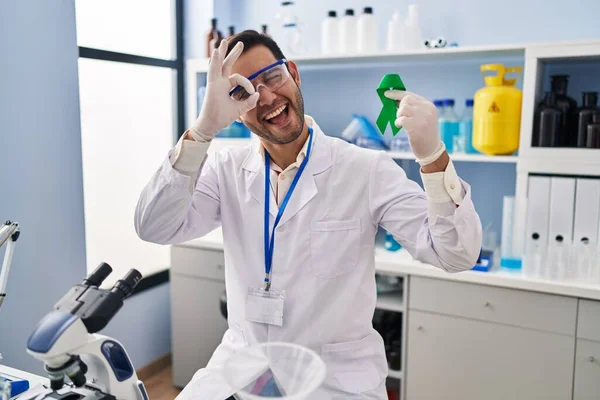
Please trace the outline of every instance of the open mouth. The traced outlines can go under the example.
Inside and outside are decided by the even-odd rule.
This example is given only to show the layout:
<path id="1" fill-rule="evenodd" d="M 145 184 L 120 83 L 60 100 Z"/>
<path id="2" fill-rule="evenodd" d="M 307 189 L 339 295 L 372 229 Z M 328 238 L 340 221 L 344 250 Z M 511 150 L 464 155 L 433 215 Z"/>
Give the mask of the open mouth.
<path id="1" fill-rule="evenodd" d="M 271 112 L 264 117 L 264 119 L 268 124 L 276 126 L 282 126 L 286 124 L 288 120 L 289 114 L 289 108 L 287 104 L 284 104 Z"/>

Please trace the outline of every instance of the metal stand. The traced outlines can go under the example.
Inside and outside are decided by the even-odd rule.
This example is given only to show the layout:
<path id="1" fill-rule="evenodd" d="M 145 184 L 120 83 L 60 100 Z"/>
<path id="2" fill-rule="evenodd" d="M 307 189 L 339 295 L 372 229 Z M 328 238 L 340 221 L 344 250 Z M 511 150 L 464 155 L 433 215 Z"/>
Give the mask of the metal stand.
<path id="1" fill-rule="evenodd" d="M 8 276 L 16 242 L 20 234 L 18 223 L 9 221 L 7 221 L 4 225 L 0 226 L 0 249 L 7 242 L 8 242 L 4 257 L 4 261 L 0 270 L 0 309 L 6 295 L 6 288 Z M 0 363 L 2 360 L 2 356 L 0 352 Z"/>

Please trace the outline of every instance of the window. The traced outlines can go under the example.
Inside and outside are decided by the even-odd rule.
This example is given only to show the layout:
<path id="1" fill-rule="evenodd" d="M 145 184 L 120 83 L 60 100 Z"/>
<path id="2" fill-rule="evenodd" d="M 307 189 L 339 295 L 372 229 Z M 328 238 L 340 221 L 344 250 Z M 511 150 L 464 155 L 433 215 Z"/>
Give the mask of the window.
<path id="1" fill-rule="evenodd" d="M 170 262 L 169 247 L 147 243 L 138 238 L 133 223 L 135 207 L 142 189 L 157 169 L 184 129 L 183 74 L 182 0 L 162 0 L 158 2 L 105 0 L 101 2 L 85 0 L 76 0 L 77 31 L 79 50 L 79 73 L 81 129 L 87 270 L 91 272 L 102 262 L 109 263 L 114 270 L 102 287 L 109 287 L 132 268 L 139 270 L 144 278 L 137 288 L 142 288 L 152 281 L 159 282 L 158 276 L 166 277 Z"/>

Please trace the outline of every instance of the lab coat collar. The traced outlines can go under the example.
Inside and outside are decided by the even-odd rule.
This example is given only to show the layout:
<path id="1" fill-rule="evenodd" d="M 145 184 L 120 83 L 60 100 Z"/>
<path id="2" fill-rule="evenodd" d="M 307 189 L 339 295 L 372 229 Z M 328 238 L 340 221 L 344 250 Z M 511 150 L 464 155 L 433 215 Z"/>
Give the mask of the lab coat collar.
<path id="1" fill-rule="evenodd" d="M 279 225 L 283 224 L 290 219 L 312 199 L 317 193 L 317 187 L 315 181 L 314 176 L 327 170 L 332 164 L 332 160 L 330 144 L 328 138 L 321 129 L 312 117 L 305 115 L 305 122 L 313 128 L 313 142 L 309 160 L 293 194 L 280 221 Z M 248 188 L 253 198 L 261 204 L 264 204 L 264 159 L 260 151 L 261 143 L 257 140 L 241 166 L 246 172 L 246 178 L 248 181 Z M 270 200 L 270 214 L 276 217 L 278 210 L 278 206 L 273 194 L 270 190 L 272 198 Z"/>

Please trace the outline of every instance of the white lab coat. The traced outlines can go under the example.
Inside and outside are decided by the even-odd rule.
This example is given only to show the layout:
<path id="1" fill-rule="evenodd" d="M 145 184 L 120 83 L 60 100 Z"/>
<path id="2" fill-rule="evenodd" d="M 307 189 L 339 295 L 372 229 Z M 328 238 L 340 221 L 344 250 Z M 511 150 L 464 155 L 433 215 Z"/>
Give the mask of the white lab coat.
<path id="1" fill-rule="evenodd" d="M 283 327 L 248 322 L 245 317 L 245 300 L 248 287 L 261 288 L 264 276 L 263 222 L 264 205 L 264 161 L 255 144 L 243 148 L 225 149 L 208 157 L 202 166 L 192 195 L 189 191 L 191 178 L 174 170 L 168 157 L 143 190 L 135 214 L 135 223 L 138 234 L 143 240 L 164 244 L 174 244 L 200 237 L 220 226 L 223 233 L 229 328 L 207 367 L 198 371 L 177 399 L 223 400 L 232 394 L 221 375 L 220 366 L 230 353 L 241 346 L 268 341 L 294 342 L 316 351 L 327 364 L 327 377 L 321 389 L 310 399 L 386 399 L 385 380 L 388 370 L 382 337 L 373 329 L 372 319 L 376 303 L 374 248 L 377 229 L 381 226 L 394 235 L 413 257 L 451 272 L 470 269 L 478 258 L 481 242 L 481 224 L 470 197 L 469 185 L 460 180 L 466 193 L 462 202 L 450 216 L 429 221 L 427 196 L 420 186 L 407 178 L 404 172 L 386 153 L 363 149 L 324 134 L 312 118 L 306 120 L 314 128 L 314 142 L 310 158 L 276 230 L 271 287 L 286 290 Z M 278 210 L 277 204 L 270 190 L 271 227 Z"/>

